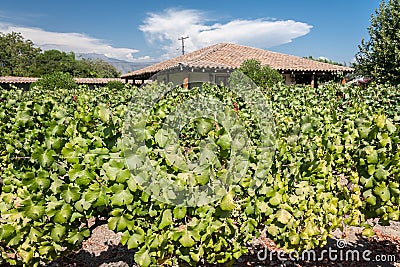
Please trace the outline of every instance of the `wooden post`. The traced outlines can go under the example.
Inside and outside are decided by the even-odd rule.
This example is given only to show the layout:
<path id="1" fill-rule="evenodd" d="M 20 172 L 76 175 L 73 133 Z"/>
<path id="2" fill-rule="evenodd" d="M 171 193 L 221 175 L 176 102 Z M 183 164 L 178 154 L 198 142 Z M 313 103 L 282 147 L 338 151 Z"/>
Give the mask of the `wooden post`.
<path id="1" fill-rule="evenodd" d="M 314 73 L 313 72 L 311 80 L 311 84 L 310 84 L 312 88 L 318 88 L 318 78 L 316 74 Z"/>
<path id="2" fill-rule="evenodd" d="M 312 88 L 316 88 L 314 87 L 315 85 L 315 75 L 313 74 L 311 78 L 311 84 L 310 84 Z"/>
<path id="3" fill-rule="evenodd" d="M 183 87 L 184 89 L 188 89 L 189 87 L 189 80 L 187 76 L 185 79 L 184 77 L 183 83 Z"/>

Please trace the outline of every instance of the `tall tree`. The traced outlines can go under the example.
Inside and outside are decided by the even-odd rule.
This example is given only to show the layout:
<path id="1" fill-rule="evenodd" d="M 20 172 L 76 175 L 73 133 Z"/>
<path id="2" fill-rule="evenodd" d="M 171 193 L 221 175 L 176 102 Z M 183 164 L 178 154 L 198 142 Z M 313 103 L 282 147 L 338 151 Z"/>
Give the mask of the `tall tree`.
<path id="1" fill-rule="evenodd" d="M 272 87 L 278 83 L 284 81 L 283 77 L 278 71 L 271 68 L 268 65 L 262 66 L 261 62 L 255 59 L 250 59 L 245 61 L 240 65 L 239 70 L 249 77 L 251 79 L 260 87 L 266 89 Z"/>
<path id="2" fill-rule="evenodd" d="M 356 55 L 356 69 L 358 73 L 368 76 L 376 81 L 380 83 L 388 82 L 392 84 L 400 84 L 400 0 L 389 0 L 387 3 L 383 0 L 380 5 L 380 6 L 371 17 L 371 24 L 368 29 L 370 37 L 369 41 L 362 40 L 361 45 L 359 45 L 359 51 Z"/>
<path id="3" fill-rule="evenodd" d="M 69 73 L 72 75 L 76 67 L 75 56 L 74 52 L 67 53 L 57 50 L 47 50 L 38 55 L 35 60 L 33 68 L 31 72 L 33 76 L 39 77 L 43 75 L 48 74 L 55 72 L 60 72 Z"/>
<path id="4" fill-rule="evenodd" d="M 31 40 L 25 40 L 20 33 L 13 32 L 6 34 L 0 33 L 0 75 L 3 76 L 11 75 L 12 76 L 29 76 L 32 64 L 34 63 L 36 58 L 40 52 L 40 48 L 35 48 Z"/>
<path id="5" fill-rule="evenodd" d="M 118 77 L 121 75 L 114 66 L 109 63 L 104 61 L 100 59 L 93 60 L 89 59 L 85 59 L 77 60 L 75 57 L 75 53 L 71 52 L 67 53 L 57 50 L 47 50 L 40 54 L 36 59 L 34 68 L 32 72 L 33 76 L 39 77 L 43 75 L 49 74 L 55 72 L 59 72 L 68 73 L 74 77 L 104 78 L 111 78 Z"/>

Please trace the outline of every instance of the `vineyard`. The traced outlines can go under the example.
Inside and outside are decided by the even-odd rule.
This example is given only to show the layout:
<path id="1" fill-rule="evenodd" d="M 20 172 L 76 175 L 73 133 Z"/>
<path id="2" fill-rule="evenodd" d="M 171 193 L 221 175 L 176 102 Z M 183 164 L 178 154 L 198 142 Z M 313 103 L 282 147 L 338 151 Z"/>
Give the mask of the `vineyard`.
<path id="1" fill-rule="evenodd" d="M 45 90 L 38 87 L 27 92 L 17 89 L 0 91 L 0 173 L 3 183 L 0 199 L 0 264 L 7 262 L 12 265 L 38 266 L 80 248 L 82 242 L 90 236 L 93 229 L 88 219 L 105 220 L 111 230 L 122 233 L 121 243 L 131 249 L 139 266 L 164 265 L 192 266 L 201 263 L 230 263 L 248 252 L 246 244 L 266 229 L 267 236 L 283 249 L 300 251 L 324 245 L 333 231 L 346 225 L 365 226 L 363 234 L 369 236 L 373 234 L 372 226 L 365 223 L 368 218 L 380 218 L 381 224 L 400 220 L 400 93 L 398 88 L 380 85 L 371 85 L 365 88 L 329 84 L 315 89 L 307 86 L 278 86 L 264 91 L 262 100 L 269 108 L 267 116 L 274 125 L 273 135 L 266 138 L 254 112 L 244 98 L 224 87 L 209 85 L 191 89 L 177 88 L 160 97 L 149 112 L 148 121 L 140 122 L 144 130 L 142 148 L 125 147 L 126 118 L 132 113 L 130 100 L 140 101 L 144 90 L 153 90 L 162 85 L 153 84 L 143 88 L 126 86 L 122 89 L 101 88 L 90 90 L 86 88 Z M 214 192 L 221 197 L 199 205 L 176 205 L 149 193 L 145 188 L 146 170 L 154 169 L 167 181 L 182 187 L 200 187 L 228 180 L 232 186 Z M 171 141 L 163 127 L 169 115 L 175 113 L 189 101 L 208 101 L 208 96 L 217 99 L 225 105 L 221 111 L 233 120 L 228 122 L 215 121 L 209 116 L 190 121 L 181 129 L 175 152 L 165 153 Z M 131 161 L 139 152 L 147 156 L 150 167 L 140 169 L 142 160 Z M 203 168 L 192 171 L 182 160 L 199 162 Z M 247 135 L 246 148 L 242 151 L 239 136 L 233 135 L 235 131 Z M 237 166 L 241 175 L 229 175 L 229 169 Z M 262 149 L 273 140 L 274 151 Z"/>

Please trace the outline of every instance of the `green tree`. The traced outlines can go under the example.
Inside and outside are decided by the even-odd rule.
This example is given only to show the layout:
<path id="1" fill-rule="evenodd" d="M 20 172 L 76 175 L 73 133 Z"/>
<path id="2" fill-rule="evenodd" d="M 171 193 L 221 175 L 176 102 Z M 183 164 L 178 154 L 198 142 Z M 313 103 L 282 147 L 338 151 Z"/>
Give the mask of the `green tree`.
<path id="1" fill-rule="evenodd" d="M 69 73 L 73 75 L 76 68 L 76 64 L 75 55 L 73 52 L 67 53 L 57 50 L 47 50 L 39 54 L 36 58 L 33 70 L 32 71 L 32 75 L 38 77 L 55 72 L 60 72 Z"/>
<path id="2" fill-rule="evenodd" d="M 40 48 L 35 48 L 31 40 L 25 40 L 20 33 L 13 32 L 8 34 L 0 33 L 0 76 L 29 76 L 31 73 L 32 66 L 40 52 Z"/>
<path id="3" fill-rule="evenodd" d="M 239 68 L 239 70 L 249 77 L 251 79 L 260 87 L 265 89 L 272 87 L 278 83 L 284 81 L 283 77 L 278 71 L 273 69 L 266 65 L 262 66 L 260 61 L 254 59 L 250 59 L 243 62 Z"/>
<path id="4" fill-rule="evenodd" d="M 121 74 L 114 66 L 107 62 L 101 59 L 83 59 L 79 61 L 83 66 L 87 66 L 85 67 L 90 70 L 90 76 L 86 76 L 88 77 L 107 78 L 116 78 L 120 76 Z"/>
<path id="5" fill-rule="evenodd" d="M 388 82 L 392 84 L 400 84 L 400 18 L 400 0 L 389 0 L 387 3 L 383 0 L 380 5 L 380 6 L 371 17 L 371 24 L 368 29 L 370 37 L 369 41 L 362 40 L 361 45 L 359 45 L 359 51 L 356 55 L 356 69 L 358 73 L 368 76 L 379 83 L 383 83 Z"/>
<path id="6" fill-rule="evenodd" d="M 116 68 L 109 63 L 99 59 L 94 60 L 90 59 L 85 59 L 77 60 L 73 52 L 66 53 L 58 50 L 47 50 L 40 54 L 39 55 L 36 60 L 35 65 L 33 72 L 33 76 L 39 77 L 43 75 L 48 74 L 55 72 L 59 72 L 68 73 L 74 77 L 93 78 L 110 78 L 119 77 L 120 75 Z"/>
<path id="7" fill-rule="evenodd" d="M 42 53 L 40 48 L 36 48 L 31 40 L 27 40 L 19 33 L 14 32 L 7 34 L 0 33 L 0 76 L 30 76 L 39 77 L 56 72 L 68 73 L 74 77 L 93 78 L 113 78 L 121 76 L 119 71 L 112 65 L 104 60 L 98 59 L 95 60 L 89 59 L 76 60 L 74 51 L 68 53 L 57 50 L 47 50 Z"/>

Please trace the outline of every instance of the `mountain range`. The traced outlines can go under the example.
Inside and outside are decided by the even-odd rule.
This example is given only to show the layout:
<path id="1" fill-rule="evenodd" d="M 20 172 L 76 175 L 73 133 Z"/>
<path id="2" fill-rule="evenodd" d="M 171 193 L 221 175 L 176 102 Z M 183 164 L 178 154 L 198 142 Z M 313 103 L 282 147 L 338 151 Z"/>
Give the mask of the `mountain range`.
<path id="1" fill-rule="evenodd" d="M 76 54 L 76 58 L 79 59 L 100 59 L 105 61 L 117 68 L 117 70 L 121 72 L 122 74 L 146 67 L 155 63 L 157 62 L 131 62 L 113 58 L 108 57 L 103 54 L 91 53 L 78 53 L 80 54 Z"/>

